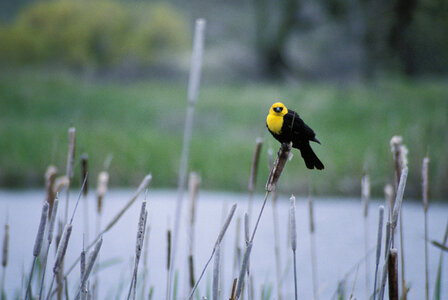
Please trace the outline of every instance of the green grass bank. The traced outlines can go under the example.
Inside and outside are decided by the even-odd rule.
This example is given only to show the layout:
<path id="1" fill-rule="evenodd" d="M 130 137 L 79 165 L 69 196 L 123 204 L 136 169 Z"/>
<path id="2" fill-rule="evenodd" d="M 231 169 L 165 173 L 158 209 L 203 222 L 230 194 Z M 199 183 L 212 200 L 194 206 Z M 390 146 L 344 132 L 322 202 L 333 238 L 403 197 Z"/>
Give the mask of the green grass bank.
<path id="1" fill-rule="evenodd" d="M 284 192 L 306 193 L 308 187 L 312 187 L 317 195 L 332 194 L 358 195 L 363 169 L 370 173 L 374 195 L 381 196 L 384 185 L 392 180 L 393 168 L 389 142 L 392 135 L 402 135 L 404 143 L 408 146 L 410 171 L 407 192 L 410 196 L 419 197 L 421 188 L 420 178 L 422 159 L 428 152 L 431 158 L 431 189 L 433 196 L 443 200 L 448 191 L 448 94 L 447 81 L 408 81 L 393 79 L 367 84 L 344 85 L 307 83 L 282 85 L 260 83 L 243 85 L 203 85 L 197 102 L 189 168 L 201 174 L 203 189 L 245 191 L 247 187 L 255 139 L 259 136 L 264 139 L 257 188 L 261 193 L 268 174 L 267 151 L 271 147 L 276 154 L 279 145 L 270 135 L 265 127 L 265 117 L 272 102 L 279 100 L 298 112 L 308 125 L 314 129 L 323 145 L 313 144 L 313 148 L 326 166 L 324 172 L 307 170 L 297 150 L 293 150 L 294 158 L 287 164 L 280 188 Z M 153 187 L 172 188 L 176 185 L 186 107 L 186 84 L 141 81 L 133 83 L 104 82 L 80 78 L 66 73 L 42 73 L 35 71 L 0 72 L 0 186 L 4 188 L 27 187 L 43 187 L 45 169 L 51 164 L 57 165 L 61 174 L 65 172 L 67 149 L 67 130 L 71 123 L 77 128 L 76 158 L 85 152 L 89 155 L 91 178 L 95 179 L 109 153 L 114 156 L 110 169 L 111 187 L 137 185 L 148 171 L 153 172 Z M 75 177 L 78 181 L 79 167 L 77 163 Z"/>

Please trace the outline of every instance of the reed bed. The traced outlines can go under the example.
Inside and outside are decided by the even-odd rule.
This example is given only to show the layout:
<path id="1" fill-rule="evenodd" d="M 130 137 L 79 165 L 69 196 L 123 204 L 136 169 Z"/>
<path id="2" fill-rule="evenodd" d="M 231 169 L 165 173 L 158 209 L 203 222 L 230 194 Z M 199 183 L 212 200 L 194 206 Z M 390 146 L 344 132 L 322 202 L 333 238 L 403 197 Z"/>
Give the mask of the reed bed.
<path id="1" fill-rule="evenodd" d="M 264 198 L 256 219 L 252 219 L 262 144 L 261 138 L 257 138 L 251 166 L 248 189 L 249 195 L 247 211 L 237 211 L 237 203 L 233 204 L 229 210 L 222 208 L 223 220 L 215 241 L 208 244 L 211 249 L 211 253 L 197 277 L 195 273 L 198 259 L 195 255 L 195 247 L 198 231 L 205 228 L 195 228 L 196 220 L 204 216 L 198 215 L 198 197 L 201 179 L 197 173 L 191 172 L 188 183 L 190 197 L 188 219 L 186 223 L 187 249 L 184 259 L 188 270 L 182 279 L 181 270 L 176 263 L 181 227 L 183 194 L 187 184 L 188 164 L 195 108 L 199 92 L 206 23 L 202 20 L 197 20 L 195 30 L 188 90 L 188 102 L 178 177 L 176 205 L 174 213 L 174 227 L 168 222 L 166 234 L 166 287 L 154 286 L 146 272 L 153 267 L 148 259 L 150 218 L 148 214 L 146 193 L 136 220 L 137 226 L 134 253 L 128 272 L 123 272 L 121 281 L 114 296 L 118 299 L 152 299 L 155 289 L 164 291 L 166 300 L 191 299 L 236 300 L 273 299 L 299 299 L 299 271 L 302 278 L 309 277 L 300 266 L 297 257 L 303 250 L 298 240 L 296 199 L 293 195 L 290 199 L 288 226 L 288 247 L 282 247 L 279 228 L 281 221 L 278 216 L 277 199 L 281 176 L 290 157 L 292 144 L 282 144 L 274 161 L 271 153 L 270 173 L 266 181 Z M 91 239 L 88 198 L 90 163 L 87 154 L 83 154 L 76 166 L 76 129 L 72 125 L 68 131 L 68 147 L 66 173 L 58 176 L 58 169 L 54 166 L 49 166 L 45 174 L 45 197 L 32 253 L 33 257 L 29 272 L 21 278 L 19 299 L 100 299 L 99 280 L 102 274 L 100 254 L 104 240 L 118 238 L 111 236 L 111 231 L 148 187 L 152 179 L 152 173 L 146 175 L 128 201 L 103 225 L 105 199 L 109 188 L 109 167 L 111 156 L 107 158 L 103 169 L 98 175 L 96 190 L 95 235 Z M 390 142 L 393 159 L 393 184 L 385 188 L 387 210 L 382 204 L 378 208 L 378 225 L 376 247 L 370 249 L 369 236 L 370 177 L 366 174 L 362 178 L 361 190 L 364 224 L 364 253 L 345 274 L 335 289 L 337 299 L 347 299 L 345 287 L 350 276 L 355 275 L 348 299 L 356 299 L 355 288 L 361 264 L 365 264 L 365 290 L 367 299 L 384 299 L 387 290 L 390 299 L 406 299 L 409 290 L 405 279 L 404 238 L 402 215 L 403 199 L 408 175 L 407 150 L 400 136 L 394 136 Z M 269 197 L 272 201 L 276 292 L 274 297 L 272 291 L 272 282 L 268 279 L 262 282 L 262 275 L 252 272 L 253 266 L 264 262 L 250 258 L 255 248 L 263 248 L 254 242 Z M 429 158 L 424 158 L 422 168 L 422 192 L 425 233 L 425 298 L 430 299 L 428 258 L 429 235 L 428 220 L 429 196 Z M 312 199 L 310 194 L 308 203 L 309 215 L 310 255 L 313 299 L 319 299 L 319 278 L 317 268 L 316 222 Z M 83 248 L 73 261 L 67 261 L 67 252 L 74 227 L 83 227 Z M 3 244 L 1 294 L 2 299 L 6 299 L 5 287 L 10 236 L 8 220 L 5 225 Z M 235 215 L 237 215 L 233 263 L 225 263 L 226 250 L 224 238 Z M 76 203 L 69 220 L 69 198 L 73 175 L 79 165 L 82 182 Z M 441 300 L 442 257 L 446 247 L 448 232 L 448 225 L 442 242 L 432 241 L 441 250 L 434 294 L 436 300 Z M 74 217 L 81 197 L 83 200 L 83 225 L 76 224 Z M 292 251 L 292 258 L 282 261 L 281 248 Z M 224 269 L 231 264 L 233 269 L 231 278 L 224 277 Z M 375 251 L 375 271 L 371 274 L 369 262 Z M 59 205 L 65 200 L 64 216 L 58 215 Z M 53 261 L 50 275 L 45 275 L 49 259 Z M 58 193 L 65 188 L 67 192 L 65 199 L 61 200 Z M 79 264 L 80 274 L 76 279 L 72 272 Z M 288 278 L 293 278 L 294 288 L 286 284 Z M 48 288 L 44 285 L 48 276 L 52 278 Z M 38 297 L 32 292 L 34 285 L 39 289 Z M 213 259 L 213 269 L 207 273 L 208 267 Z M 58 223 L 58 233 L 54 236 L 55 224 Z M 139 266 L 143 253 L 143 271 Z M 244 234 L 244 248 L 239 244 Z M 54 244 L 55 254 L 51 255 L 50 249 Z M 244 214 L 244 227 L 240 218 Z M 400 243 L 396 242 L 397 230 Z M 232 287 L 226 290 L 224 283 Z M 183 279 L 185 290 L 181 289 Z M 205 275 L 208 279 L 202 282 Z M 373 290 L 369 289 L 373 282 Z"/>

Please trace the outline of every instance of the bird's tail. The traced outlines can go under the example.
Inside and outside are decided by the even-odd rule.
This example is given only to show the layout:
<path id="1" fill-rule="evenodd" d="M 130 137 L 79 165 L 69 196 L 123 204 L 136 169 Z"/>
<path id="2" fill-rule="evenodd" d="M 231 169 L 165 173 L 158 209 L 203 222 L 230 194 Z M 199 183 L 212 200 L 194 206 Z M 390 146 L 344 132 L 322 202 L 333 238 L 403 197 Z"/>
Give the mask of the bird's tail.
<path id="1" fill-rule="evenodd" d="M 325 169 L 323 164 L 316 155 L 313 150 L 309 144 L 310 143 L 307 143 L 301 147 L 300 148 L 301 155 L 305 162 L 306 166 L 309 169 L 313 169 L 315 168 L 319 170 Z"/>

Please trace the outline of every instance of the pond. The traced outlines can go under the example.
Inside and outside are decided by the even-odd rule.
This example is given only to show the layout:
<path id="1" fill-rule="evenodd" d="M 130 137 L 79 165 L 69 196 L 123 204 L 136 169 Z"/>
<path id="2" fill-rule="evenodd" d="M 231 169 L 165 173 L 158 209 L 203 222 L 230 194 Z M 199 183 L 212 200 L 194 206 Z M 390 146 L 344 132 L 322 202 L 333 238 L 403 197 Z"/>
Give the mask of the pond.
<path id="1" fill-rule="evenodd" d="M 365 253 L 365 242 L 363 208 L 359 199 L 339 198 L 316 198 L 314 203 L 317 274 L 320 299 L 332 299 L 340 281 L 346 277 L 346 299 L 354 286 L 354 296 L 359 299 L 366 299 L 366 288 L 373 289 L 375 251 L 371 251 L 367 260 L 363 260 Z M 241 235 L 239 243 L 243 250 L 243 218 L 248 206 L 248 195 L 200 191 L 197 206 L 194 245 L 195 273 L 197 277 L 208 259 L 224 219 L 232 204 L 237 203 L 237 210 L 223 241 L 221 253 L 222 263 L 222 299 L 229 299 L 232 281 L 238 272 L 234 265 L 237 219 L 241 220 Z M 23 272 L 28 276 L 32 260 L 33 245 L 40 217 L 42 201 L 45 197 L 44 190 L 27 191 L 0 191 L 0 236 L 3 240 L 5 221 L 7 217 L 10 225 L 10 248 L 5 285 L 9 300 L 18 294 Z M 99 299 L 124 299 L 129 287 L 135 248 L 136 232 L 142 195 L 111 230 L 105 234 L 99 260 L 104 266 L 99 273 Z M 176 191 L 149 190 L 147 200 L 149 232 L 146 236 L 148 240 L 146 293 L 154 286 L 154 299 L 164 299 L 166 286 L 167 228 L 173 226 L 176 197 Z M 408 299 L 424 299 L 425 277 L 423 210 L 421 203 L 405 199 L 403 205 L 404 256 L 406 280 L 410 288 Z M 255 299 L 261 299 L 261 287 L 271 288 L 271 299 L 276 299 L 277 290 L 272 203 L 269 199 L 253 244 L 250 267 L 253 280 Z M 307 198 L 297 197 L 297 231 L 298 237 L 297 262 L 299 299 L 313 299 L 308 204 Z M 294 291 L 292 265 L 292 253 L 288 245 L 288 227 L 289 203 L 287 195 L 280 195 L 278 203 L 279 236 L 283 299 L 293 299 Z M 187 251 L 189 227 L 187 223 L 188 197 L 186 193 L 184 200 L 176 262 L 178 273 L 178 299 L 184 299 L 187 292 Z M 442 240 L 448 218 L 448 205 L 438 203 L 429 205 L 429 239 Z M 74 219 L 74 226 L 68 249 L 67 265 L 71 265 L 82 250 L 83 240 L 83 204 L 81 202 Z M 132 190 L 112 190 L 106 196 L 101 224 L 106 224 L 124 205 L 132 195 Z M 370 202 L 368 222 L 368 248 L 374 249 L 377 237 L 378 207 L 384 201 L 377 199 Z M 432 298 L 440 250 L 429 244 L 429 260 L 430 294 Z M 96 220 L 95 195 L 91 193 L 88 198 L 89 212 L 90 238 L 94 237 Z M 211 286 L 213 261 L 199 286 L 199 294 L 205 297 L 207 288 Z M 448 266 L 446 258 L 443 265 L 442 290 L 442 299 L 448 298 Z M 69 277 L 70 291 L 74 295 L 79 276 L 79 267 L 77 266 Z M 264 195 L 255 195 L 252 224 L 259 211 Z M 61 199 L 59 215 L 64 216 L 65 194 Z M 74 206 L 76 192 L 70 195 L 70 212 Z M 51 280 L 51 268 L 47 268 L 46 287 Z M 50 267 L 54 260 L 54 247 L 50 252 Z M 368 270 L 368 284 L 366 284 L 366 261 Z M 142 273 L 143 257 L 138 271 Z M 356 266 L 361 261 L 357 273 Z"/>

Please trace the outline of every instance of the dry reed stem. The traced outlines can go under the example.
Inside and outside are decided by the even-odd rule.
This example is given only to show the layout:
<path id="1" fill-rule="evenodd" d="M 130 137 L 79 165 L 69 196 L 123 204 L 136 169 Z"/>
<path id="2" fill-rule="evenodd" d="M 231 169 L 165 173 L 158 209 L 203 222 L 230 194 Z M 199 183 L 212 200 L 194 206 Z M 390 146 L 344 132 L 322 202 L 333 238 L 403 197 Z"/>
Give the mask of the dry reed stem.
<path id="1" fill-rule="evenodd" d="M 49 224 L 47 236 L 47 243 L 42 265 L 42 275 L 39 293 L 39 299 L 42 299 L 44 287 L 45 276 L 46 272 L 46 268 L 48 257 L 50 247 L 52 242 L 53 236 L 58 207 L 59 201 L 57 194 L 54 200 L 53 207 L 51 213 L 49 210 L 49 214 L 51 214 L 50 222 Z"/>
<path id="2" fill-rule="evenodd" d="M 402 212 L 401 212 L 399 217 L 400 227 L 400 246 L 401 274 L 402 296 L 403 300 L 407 300 L 407 290 L 405 276 L 405 272 L 404 251 L 403 227 L 402 216 Z M 401 168 L 407 168 L 408 166 L 408 158 L 407 160 L 408 151 L 407 147 L 401 144 L 400 149 L 400 164 Z"/>
<path id="3" fill-rule="evenodd" d="M 315 231 L 314 212 L 313 201 L 311 196 L 309 196 L 309 228 L 310 232 L 311 262 L 312 267 L 313 289 L 313 298 L 314 300 L 318 300 L 318 284 L 317 261 L 317 255 L 315 239 Z"/>
<path id="4" fill-rule="evenodd" d="M 245 212 L 244 219 L 244 228 L 245 240 L 245 244 L 246 248 L 249 245 L 250 241 L 250 226 L 249 221 L 250 223 L 249 214 Z M 248 300 L 250 300 L 252 295 L 251 292 L 252 292 L 252 288 L 250 278 L 251 273 L 250 270 L 250 257 L 248 257 L 246 266 L 247 280 L 246 288 L 247 292 Z M 244 286 L 243 284 L 243 288 L 244 290 Z"/>
<path id="5" fill-rule="evenodd" d="M 251 218 L 252 213 L 253 201 L 253 196 L 255 189 L 256 182 L 258 171 L 259 159 L 263 141 L 260 137 L 256 139 L 256 144 L 252 160 L 248 188 L 249 194 L 248 209 L 248 213 Z"/>
<path id="6" fill-rule="evenodd" d="M 218 244 L 220 244 L 226 232 L 235 212 L 237 205 L 236 203 L 232 205 L 232 206 L 218 236 L 214 246 L 211 254 L 200 275 L 194 286 L 191 291 L 188 297 L 188 299 L 192 299 L 193 296 L 197 287 L 203 276 L 206 270 L 216 251 Z"/>
<path id="7" fill-rule="evenodd" d="M 44 237 L 45 229 L 48 217 L 49 204 L 45 200 L 45 202 L 42 208 L 41 217 L 34 245 L 33 252 L 33 260 L 30 273 L 29 274 L 26 293 L 25 294 L 25 300 L 29 299 L 30 296 L 31 298 L 31 283 L 34 271 L 35 264 L 38 256 L 39 256 L 42 246 L 42 242 Z"/>
<path id="8" fill-rule="evenodd" d="M 87 198 L 89 185 L 88 182 L 88 157 L 86 153 L 84 153 L 81 157 L 81 182 L 85 182 L 84 187 L 82 190 L 83 198 L 83 203 L 84 211 L 83 215 L 84 227 L 84 232 L 85 238 L 88 242 L 89 240 L 89 217 L 88 200 L 88 196 Z"/>
<path id="9" fill-rule="evenodd" d="M 277 298 L 278 300 L 282 300 L 281 279 L 281 269 L 280 250 L 278 221 L 277 200 L 277 192 L 275 189 L 272 193 L 272 208 L 273 214 L 274 236 L 274 250 L 276 265 L 276 276 L 277 294 Z"/>
<path id="10" fill-rule="evenodd" d="M 379 219 L 378 223 L 377 240 L 376 256 L 375 273 L 374 283 L 373 296 L 373 300 L 376 300 L 377 288 L 378 270 L 381 256 L 382 240 L 383 223 L 384 217 L 384 206 L 380 205 L 379 208 Z"/>
<path id="11" fill-rule="evenodd" d="M 429 298 L 429 276 L 428 253 L 428 242 L 427 244 L 428 236 L 428 220 L 427 215 L 429 204 L 429 157 L 424 157 L 422 165 L 422 197 L 424 212 L 424 228 L 425 242 L 424 240 L 425 248 L 425 299 L 428 300 Z"/>
<path id="12" fill-rule="evenodd" d="M 0 292 L 3 299 L 5 282 L 6 272 L 6 268 L 8 264 L 8 260 L 9 242 L 9 231 L 8 216 L 5 224 L 5 228 L 3 241 L 2 248 L 2 272 L 1 287 Z"/>
<path id="13" fill-rule="evenodd" d="M 235 235 L 235 239 L 234 256 L 233 267 L 232 276 L 234 276 L 237 268 L 239 266 L 240 260 L 241 251 L 240 244 L 240 235 L 241 219 L 239 215 L 236 220 L 236 225 L 235 230 L 236 228 Z"/>
<path id="14" fill-rule="evenodd" d="M 236 292 L 237 278 L 234 278 L 232 286 L 231 293 L 229 300 L 235 300 L 236 298 Z"/>
<path id="15" fill-rule="evenodd" d="M 86 253 L 84 247 L 84 245 L 80 256 L 80 281 L 82 281 L 82 279 L 85 273 L 86 269 Z M 86 285 L 82 286 L 81 287 L 81 300 L 86 300 L 87 296 L 87 294 Z"/>
<path id="16" fill-rule="evenodd" d="M 404 168 L 401 172 L 400 179 L 394 203 L 393 212 L 391 217 L 390 226 L 387 222 L 389 235 L 386 241 L 386 251 L 385 255 L 386 259 L 383 267 L 382 278 L 380 291 L 380 295 L 379 299 L 382 300 L 384 296 L 384 290 L 386 282 L 387 276 L 387 272 L 390 255 L 390 249 L 392 248 L 393 234 L 397 225 L 398 218 L 401 211 L 401 207 L 408 173 L 408 168 Z"/>
<path id="17" fill-rule="evenodd" d="M 220 295 L 219 287 L 220 285 L 219 280 L 220 282 L 220 271 L 221 243 L 217 245 L 217 246 L 214 259 L 213 273 L 212 288 L 212 299 L 214 300 L 218 300 Z"/>
<path id="18" fill-rule="evenodd" d="M 291 248 L 293 253 L 294 273 L 294 282 L 295 300 L 298 300 L 297 277 L 296 254 L 297 244 L 296 214 L 295 197 L 292 195 L 290 198 L 290 225 L 289 223 L 290 228 Z"/>
<path id="19" fill-rule="evenodd" d="M 390 256 L 388 262 L 389 285 L 389 299 L 392 300 L 397 300 L 399 299 L 398 282 L 398 249 L 394 248 L 390 250 Z"/>
<path id="20" fill-rule="evenodd" d="M 67 161 L 66 176 L 68 180 L 67 189 L 66 207 L 65 212 L 65 222 L 66 224 L 68 218 L 69 204 L 69 196 L 71 180 L 73 177 L 73 170 L 75 153 L 76 135 L 76 130 L 74 127 L 70 127 L 68 131 L 68 137 L 69 145 L 67 157 Z"/>
<path id="21" fill-rule="evenodd" d="M 100 215 L 102 214 L 103 202 L 104 197 L 107 192 L 108 188 L 109 174 L 107 171 L 103 171 L 98 175 L 97 194 L 97 214 Z"/>
<path id="22" fill-rule="evenodd" d="M 195 28 L 193 40 L 193 44 L 188 87 L 188 103 L 184 131 L 181 157 L 179 169 L 178 182 L 178 195 L 177 199 L 173 232 L 173 246 L 169 274 L 169 290 L 168 299 L 171 299 L 171 289 L 174 275 L 174 271 L 177 246 L 182 207 L 182 203 L 188 168 L 188 164 L 191 140 L 193 125 L 195 106 L 198 97 L 200 84 L 202 63 L 205 35 L 206 21 L 203 19 L 197 19 L 195 23 Z"/>
<path id="23" fill-rule="evenodd" d="M 134 262 L 133 275 L 131 281 L 127 299 L 130 299 L 132 293 L 132 299 L 135 299 L 136 295 L 136 285 L 138 269 L 138 265 L 140 260 L 145 234 L 147 216 L 146 203 L 147 205 L 146 199 L 141 203 L 141 208 L 137 230 L 136 245 Z"/>
<path id="24" fill-rule="evenodd" d="M 239 299 L 241 295 L 244 283 L 244 279 L 246 275 L 246 270 L 248 269 L 248 265 L 251 251 L 253 243 L 249 240 L 249 242 L 246 246 L 240 271 L 239 274 L 236 291 L 236 295 L 235 299 Z M 250 289 L 249 286 L 246 288 Z"/>
<path id="25" fill-rule="evenodd" d="M 57 172 L 57 168 L 55 166 L 51 165 L 47 168 L 47 169 L 45 173 L 45 184 L 46 196 L 46 200 L 49 204 L 49 212 L 48 218 L 51 218 L 51 214 L 53 206 L 53 203 L 56 195 L 54 191 L 54 186 Z"/>
<path id="26" fill-rule="evenodd" d="M 196 217 L 196 213 L 197 197 L 201 181 L 200 177 L 196 172 L 191 172 L 189 176 L 189 180 L 188 187 L 189 185 L 190 205 L 189 223 L 188 242 L 188 267 L 189 273 L 188 271 L 189 286 L 190 290 L 194 285 L 195 280 L 194 271 L 194 241 L 195 235 L 194 226 Z"/>
<path id="27" fill-rule="evenodd" d="M 369 244 L 368 215 L 368 211 L 370 196 L 370 182 L 369 177 L 367 174 L 362 177 L 361 184 L 361 197 L 363 206 L 364 228 L 364 241 L 365 253 L 369 252 Z M 369 284 L 370 280 L 369 276 L 370 272 L 369 260 L 366 260 L 365 267 L 365 282 L 366 294 L 366 298 L 368 298 L 370 293 L 370 288 Z"/>

